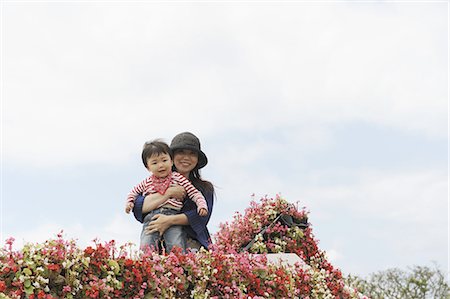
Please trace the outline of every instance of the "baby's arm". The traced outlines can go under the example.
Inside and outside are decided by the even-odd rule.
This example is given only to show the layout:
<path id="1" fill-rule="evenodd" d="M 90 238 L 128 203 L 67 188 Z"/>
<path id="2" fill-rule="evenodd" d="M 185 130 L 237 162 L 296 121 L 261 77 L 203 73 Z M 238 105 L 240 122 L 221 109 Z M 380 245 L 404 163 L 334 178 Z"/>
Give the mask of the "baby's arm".
<path id="1" fill-rule="evenodd" d="M 204 197 L 201 192 L 194 187 L 190 181 L 180 174 L 175 172 L 173 173 L 175 174 L 177 178 L 179 183 L 186 191 L 189 197 L 197 206 L 197 210 L 200 216 L 207 216 L 208 214 L 208 209 L 206 201 Z"/>
<path id="2" fill-rule="evenodd" d="M 127 214 L 131 212 L 130 211 L 134 208 L 134 202 L 127 202 L 129 201 L 126 202 L 125 211 Z"/>
<path id="3" fill-rule="evenodd" d="M 181 201 L 185 197 L 186 193 L 185 189 L 179 185 L 171 185 L 166 191 L 163 195 L 159 193 L 153 193 L 146 196 L 143 204 L 142 211 L 143 213 L 147 213 L 158 208 L 162 206 L 171 198 L 175 198 Z"/>
<path id="4" fill-rule="evenodd" d="M 125 209 L 125 212 L 128 213 L 133 209 L 135 200 L 136 199 L 138 195 L 143 194 L 147 187 L 149 182 L 149 178 L 147 178 L 134 187 L 133 188 L 130 192 L 127 197 Z"/>
<path id="5" fill-rule="evenodd" d="M 208 215 L 208 213 L 207 209 L 203 208 L 201 208 L 198 210 L 198 214 L 203 217 Z"/>

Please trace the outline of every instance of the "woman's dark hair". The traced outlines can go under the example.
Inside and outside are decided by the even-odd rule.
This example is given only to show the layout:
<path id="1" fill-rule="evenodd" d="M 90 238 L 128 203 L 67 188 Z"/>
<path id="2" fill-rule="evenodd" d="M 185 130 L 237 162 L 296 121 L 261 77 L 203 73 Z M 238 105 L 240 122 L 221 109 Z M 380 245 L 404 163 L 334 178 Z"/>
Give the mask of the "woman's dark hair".
<path id="1" fill-rule="evenodd" d="M 214 192 L 214 189 L 213 184 L 208 181 L 202 179 L 198 168 L 196 166 L 189 174 L 189 179 L 192 183 L 192 184 L 198 188 L 202 189 L 206 192 Z"/>
<path id="2" fill-rule="evenodd" d="M 150 141 L 149 141 L 145 143 L 142 152 L 142 160 L 146 168 L 148 167 L 147 163 L 147 159 L 154 155 L 167 154 L 169 154 L 170 158 L 173 159 L 172 150 L 171 152 L 169 145 L 164 142 L 158 139 Z"/>

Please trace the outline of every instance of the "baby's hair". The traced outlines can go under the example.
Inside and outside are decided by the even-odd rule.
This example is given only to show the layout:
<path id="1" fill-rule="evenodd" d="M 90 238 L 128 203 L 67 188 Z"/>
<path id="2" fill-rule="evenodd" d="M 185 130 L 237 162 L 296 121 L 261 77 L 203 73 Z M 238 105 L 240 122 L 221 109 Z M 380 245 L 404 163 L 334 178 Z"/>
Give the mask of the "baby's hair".
<path id="1" fill-rule="evenodd" d="M 147 163 L 147 159 L 154 155 L 167 154 L 169 154 L 172 160 L 172 152 L 167 144 L 159 139 L 154 139 L 156 140 L 149 141 L 145 143 L 143 148 L 142 155 L 142 160 L 146 168 L 148 167 Z"/>

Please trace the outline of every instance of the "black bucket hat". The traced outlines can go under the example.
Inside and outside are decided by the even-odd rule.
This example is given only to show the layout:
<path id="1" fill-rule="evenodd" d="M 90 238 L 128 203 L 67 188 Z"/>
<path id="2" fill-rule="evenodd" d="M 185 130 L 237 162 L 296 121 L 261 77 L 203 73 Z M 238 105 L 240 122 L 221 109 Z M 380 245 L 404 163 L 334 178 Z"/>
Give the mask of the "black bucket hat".
<path id="1" fill-rule="evenodd" d="M 198 153 L 198 161 L 197 168 L 199 169 L 204 167 L 209 162 L 206 156 L 201 150 L 200 142 L 198 138 L 193 134 L 189 132 L 184 132 L 175 136 L 172 140 L 170 147 L 173 153 L 177 150 L 181 150 L 185 149 L 194 151 Z"/>

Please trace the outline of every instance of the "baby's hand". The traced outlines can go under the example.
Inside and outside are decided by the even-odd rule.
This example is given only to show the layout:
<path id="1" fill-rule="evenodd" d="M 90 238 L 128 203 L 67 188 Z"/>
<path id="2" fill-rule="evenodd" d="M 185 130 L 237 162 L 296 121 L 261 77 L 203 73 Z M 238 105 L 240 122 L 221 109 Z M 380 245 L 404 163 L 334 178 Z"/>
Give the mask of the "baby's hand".
<path id="1" fill-rule="evenodd" d="M 205 209 L 203 208 L 199 210 L 198 214 L 203 217 L 208 215 L 208 211 Z"/>
<path id="2" fill-rule="evenodd" d="M 130 212 L 133 208 L 134 207 L 134 203 L 130 202 L 129 201 L 126 205 L 125 211 L 127 214 L 130 213 Z"/>

